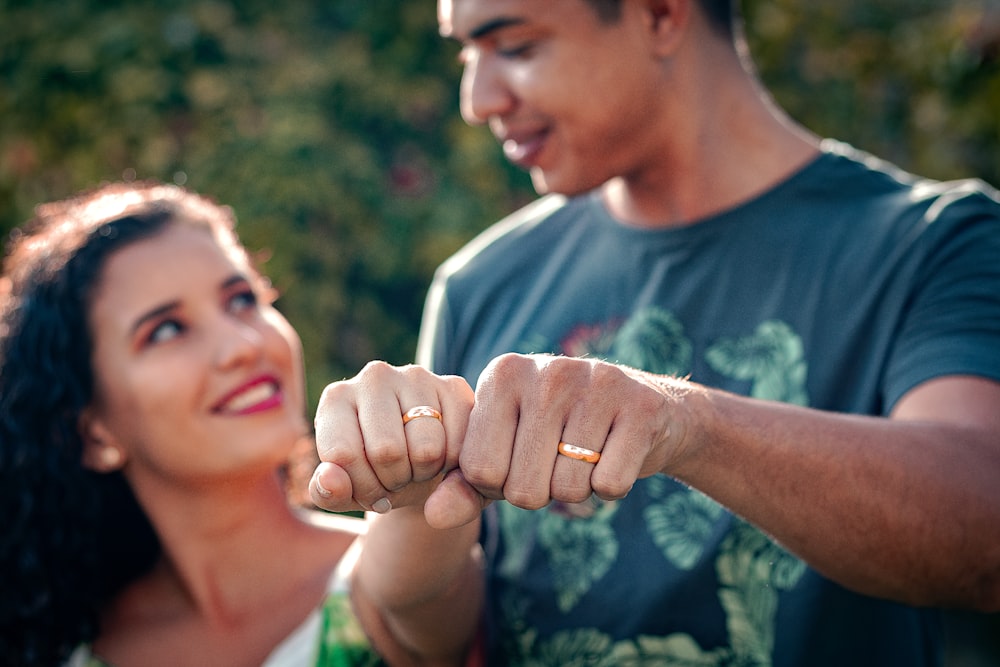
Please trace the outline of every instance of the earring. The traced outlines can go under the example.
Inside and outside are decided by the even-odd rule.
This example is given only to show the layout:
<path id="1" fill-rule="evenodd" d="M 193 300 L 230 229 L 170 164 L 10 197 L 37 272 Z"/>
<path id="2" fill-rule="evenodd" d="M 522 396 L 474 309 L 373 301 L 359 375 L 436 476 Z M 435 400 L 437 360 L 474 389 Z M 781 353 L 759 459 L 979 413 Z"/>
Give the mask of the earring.
<path id="1" fill-rule="evenodd" d="M 100 451 L 100 459 L 103 466 L 108 470 L 114 470 L 119 468 L 123 462 L 124 456 L 121 450 L 114 446 L 104 446 Z"/>

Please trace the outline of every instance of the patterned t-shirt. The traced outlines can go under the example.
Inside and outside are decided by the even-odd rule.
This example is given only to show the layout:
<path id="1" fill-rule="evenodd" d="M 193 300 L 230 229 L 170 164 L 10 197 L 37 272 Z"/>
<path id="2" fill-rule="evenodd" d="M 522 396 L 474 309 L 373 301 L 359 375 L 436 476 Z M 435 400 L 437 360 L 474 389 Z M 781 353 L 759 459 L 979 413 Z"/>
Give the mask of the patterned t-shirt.
<path id="1" fill-rule="evenodd" d="M 971 374 L 1000 380 L 1000 208 L 996 191 L 977 181 L 942 183 L 919 180 L 840 142 L 825 141 L 820 157 L 775 188 L 737 208 L 684 228 L 652 229 L 625 226 L 610 218 L 598 196 L 546 197 L 489 229 L 441 267 L 429 294 L 417 360 L 437 372 L 462 375 L 474 383 L 490 359 L 504 352 L 543 352 L 598 357 L 750 396 L 845 413 L 885 415 L 905 392 L 924 380 L 947 374 Z M 638 482 L 626 499 L 612 503 L 556 504 L 534 513 L 496 502 L 487 510 L 482 539 L 488 561 L 492 658 L 501 665 L 783 665 L 934 665 L 941 659 L 937 613 L 853 593 L 823 577 L 704 495 L 660 474 Z"/>

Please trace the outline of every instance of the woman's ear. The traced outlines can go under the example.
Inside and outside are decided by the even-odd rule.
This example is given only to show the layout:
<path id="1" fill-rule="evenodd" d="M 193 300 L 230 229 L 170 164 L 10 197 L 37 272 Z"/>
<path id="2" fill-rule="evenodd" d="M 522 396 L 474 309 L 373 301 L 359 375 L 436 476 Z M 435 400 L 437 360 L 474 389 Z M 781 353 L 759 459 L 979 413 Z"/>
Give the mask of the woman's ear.
<path id="1" fill-rule="evenodd" d="M 83 442 L 82 463 L 86 468 L 99 473 L 108 473 L 121 469 L 125 462 L 125 452 L 116 442 L 92 408 L 87 408 L 81 414 L 78 424 L 78 429 Z"/>

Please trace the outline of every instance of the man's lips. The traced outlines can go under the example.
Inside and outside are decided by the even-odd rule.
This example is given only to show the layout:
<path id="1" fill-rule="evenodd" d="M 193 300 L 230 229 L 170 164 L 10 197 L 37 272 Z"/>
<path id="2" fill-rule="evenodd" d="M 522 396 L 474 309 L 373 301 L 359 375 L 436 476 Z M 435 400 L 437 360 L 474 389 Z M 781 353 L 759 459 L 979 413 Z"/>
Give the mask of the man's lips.
<path id="1" fill-rule="evenodd" d="M 225 396 L 212 410 L 217 413 L 232 414 L 249 414 L 269 409 L 281 404 L 282 396 L 279 385 L 276 379 L 272 377 L 261 377 L 243 385 Z"/>
<path id="2" fill-rule="evenodd" d="M 502 145 L 505 156 L 512 162 L 520 166 L 527 168 L 535 165 L 539 154 L 543 148 L 548 134 L 545 130 L 532 132 L 509 133 L 501 138 Z"/>

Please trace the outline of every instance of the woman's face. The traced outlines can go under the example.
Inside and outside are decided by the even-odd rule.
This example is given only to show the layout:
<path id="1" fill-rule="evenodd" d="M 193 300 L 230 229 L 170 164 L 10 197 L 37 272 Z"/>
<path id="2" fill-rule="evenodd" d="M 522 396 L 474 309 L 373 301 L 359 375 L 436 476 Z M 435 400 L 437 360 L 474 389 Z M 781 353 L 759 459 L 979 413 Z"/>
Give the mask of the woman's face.
<path id="1" fill-rule="evenodd" d="M 89 314 L 94 346 L 95 397 L 85 422 L 90 441 L 117 446 L 125 455 L 126 474 L 134 481 L 141 474 L 172 480 L 210 480 L 263 466 L 271 468 L 283 461 L 298 438 L 307 433 L 301 341 L 258 284 L 257 275 L 240 254 L 225 246 L 207 229 L 172 223 L 156 236 L 126 246 L 109 257 L 100 277 Z"/>

